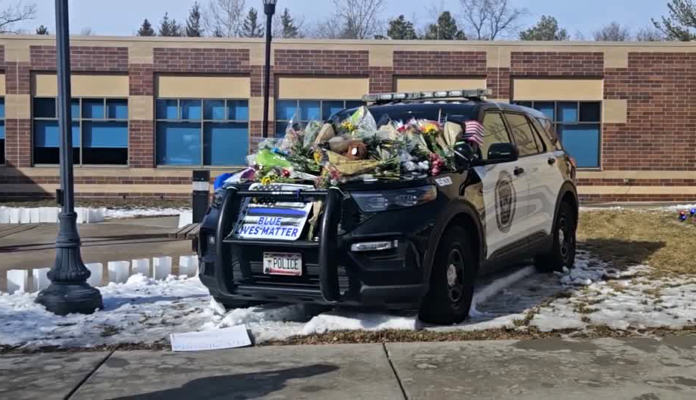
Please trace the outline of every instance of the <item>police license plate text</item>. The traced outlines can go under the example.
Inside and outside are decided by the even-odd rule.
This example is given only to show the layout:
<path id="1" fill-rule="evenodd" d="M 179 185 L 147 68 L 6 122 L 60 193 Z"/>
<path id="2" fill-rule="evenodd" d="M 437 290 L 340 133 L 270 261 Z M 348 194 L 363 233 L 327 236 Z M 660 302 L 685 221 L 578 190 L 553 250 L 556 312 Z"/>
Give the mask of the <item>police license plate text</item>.
<path id="1" fill-rule="evenodd" d="M 293 253 L 269 253 L 265 252 L 263 258 L 263 274 L 270 275 L 301 276 L 302 274 L 302 259 L 301 254 Z"/>

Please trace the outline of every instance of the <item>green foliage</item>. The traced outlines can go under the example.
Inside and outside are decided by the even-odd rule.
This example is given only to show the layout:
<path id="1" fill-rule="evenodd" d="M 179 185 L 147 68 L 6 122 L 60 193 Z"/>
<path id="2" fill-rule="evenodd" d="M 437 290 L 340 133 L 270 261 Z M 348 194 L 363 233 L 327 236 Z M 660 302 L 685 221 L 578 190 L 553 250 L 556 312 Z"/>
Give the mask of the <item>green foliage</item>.
<path id="1" fill-rule="evenodd" d="M 164 13 L 166 14 L 160 22 L 159 33 L 160 36 L 171 37 L 178 37 L 183 36 L 182 29 L 179 23 L 174 19 L 169 20 L 168 13 Z"/>
<path id="2" fill-rule="evenodd" d="M 294 20 L 290 14 L 288 9 L 286 8 L 281 16 L 282 32 L 282 38 L 296 38 L 300 37 L 300 33 L 299 29 L 295 24 Z"/>
<path id="3" fill-rule="evenodd" d="M 405 19 L 404 15 L 401 15 L 397 18 L 389 21 L 389 27 L 387 33 L 388 38 L 395 40 L 414 40 L 418 38 L 414 25 L 412 22 Z"/>
<path id="4" fill-rule="evenodd" d="M 49 31 L 47 27 L 43 25 L 40 25 L 36 30 L 36 34 L 39 35 L 49 35 Z"/>
<path id="5" fill-rule="evenodd" d="M 566 30 L 559 27 L 558 22 L 554 17 L 543 15 L 538 23 L 534 26 L 519 33 L 520 40 L 533 41 L 563 41 L 571 39 Z"/>
<path id="6" fill-rule="evenodd" d="M 652 18 L 652 22 L 656 28 L 665 34 L 667 40 L 682 41 L 689 41 L 696 40 L 696 33 L 693 31 L 696 30 L 696 5 L 693 0 L 673 0 L 668 4 L 669 12 L 669 17 L 661 17 L 661 22 Z"/>
<path id="7" fill-rule="evenodd" d="M 264 36 L 263 32 L 264 28 L 258 21 L 258 13 L 256 9 L 252 7 L 249 12 L 243 24 L 241 36 L 251 38 L 259 38 Z"/>
<path id="8" fill-rule="evenodd" d="M 137 33 L 137 36 L 156 36 L 156 33 L 152 27 L 151 23 L 149 22 L 147 18 L 145 18 L 140 28 Z"/>
<path id="9" fill-rule="evenodd" d="M 186 22 L 186 36 L 191 37 L 199 37 L 203 36 L 204 30 L 201 25 L 201 12 L 199 3 L 195 2 L 190 11 L 189 16 Z"/>
<path id="10" fill-rule="evenodd" d="M 437 23 L 431 24 L 427 27 L 424 39 L 429 40 L 467 40 L 465 33 L 459 29 L 455 20 L 449 11 L 444 11 L 439 17 Z"/>

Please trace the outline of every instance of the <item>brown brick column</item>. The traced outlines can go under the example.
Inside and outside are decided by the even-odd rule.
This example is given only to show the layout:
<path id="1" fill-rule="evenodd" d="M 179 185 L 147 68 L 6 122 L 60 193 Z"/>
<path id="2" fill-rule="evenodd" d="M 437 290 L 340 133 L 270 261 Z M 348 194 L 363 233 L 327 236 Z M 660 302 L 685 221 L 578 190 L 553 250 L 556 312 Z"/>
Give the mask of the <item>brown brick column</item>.
<path id="1" fill-rule="evenodd" d="M 390 67 L 370 67 L 369 71 L 370 73 L 370 78 L 369 87 L 370 93 L 387 93 L 395 91 L 394 82 L 394 69 Z"/>
<path id="2" fill-rule="evenodd" d="M 154 69 L 152 64 L 130 64 L 128 68 L 129 78 L 129 106 L 130 110 L 129 133 L 129 166 L 133 168 L 151 168 L 155 166 L 155 127 L 154 118 Z"/>
<path id="3" fill-rule="evenodd" d="M 30 64 L 26 62 L 5 62 L 6 101 L 5 144 L 6 165 L 16 167 L 30 167 L 32 163 L 32 153 L 31 124 L 29 108 L 30 96 Z"/>
<path id="4" fill-rule="evenodd" d="M 492 91 L 491 99 L 506 99 L 511 100 L 511 87 L 510 68 L 488 68 L 487 73 L 487 86 Z"/>

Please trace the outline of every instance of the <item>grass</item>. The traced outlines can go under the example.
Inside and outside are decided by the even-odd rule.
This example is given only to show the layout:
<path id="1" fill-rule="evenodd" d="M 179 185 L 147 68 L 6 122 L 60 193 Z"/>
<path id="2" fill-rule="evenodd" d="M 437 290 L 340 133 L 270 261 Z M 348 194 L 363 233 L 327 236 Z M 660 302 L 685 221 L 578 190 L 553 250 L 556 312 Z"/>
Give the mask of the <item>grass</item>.
<path id="1" fill-rule="evenodd" d="M 696 224 L 690 221 L 683 223 L 678 221 L 677 213 L 658 211 L 615 210 L 581 212 L 578 229 L 578 242 L 603 260 L 612 263 L 619 268 L 624 268 L 632 265 L 649 264 L 658 275 L 686 274 L 696 274 L 696 258 L 693 253 L 696 248 Z"/>

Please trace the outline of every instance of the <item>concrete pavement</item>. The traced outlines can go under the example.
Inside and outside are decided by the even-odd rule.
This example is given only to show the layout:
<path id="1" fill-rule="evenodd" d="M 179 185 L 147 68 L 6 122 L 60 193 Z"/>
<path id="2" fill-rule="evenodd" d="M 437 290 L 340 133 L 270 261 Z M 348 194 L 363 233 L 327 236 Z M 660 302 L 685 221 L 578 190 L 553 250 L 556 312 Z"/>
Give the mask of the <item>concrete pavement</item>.
<path id="1" fill-rule="evenodd" d="M 575 340 L 548 339 L 522 342 L 516 341 L 417 343 L 265 347 L 194 353 L 174 353 L 166 351 L 132 351 L 6 355 L 0 356 L 0 398 L 14 399 L 45 398 L 104 399 L 233 399 L 256 398 L 281 399 L 526 399 L 630 399 L 643 400 L 696 398 L 696 336 L 687 337 Z"/>
<path id="2" fill-rule="evenodd" d="M 153 218 L 111 220 L 104 223 L 79 225 L 78 229 L 82 240 L 82 257 L 85 263 L 102 263 L 106 269 L 108 261 L 130 261 L 134 259 L 171 256 L 177 264 L 179 256 L 192 254 L 191 241 L 173 239 L 169 237 L 170 233 L 177 231 L 178 217 L 159 217 Z M 55 260 L 55 244 L 58 228 L 57 224 L 42 224 L 38 225 L 17 225 L 0 225 L 0 290 L 4 289 L 5 270 L 16 269 L 50 268 Z"/>

